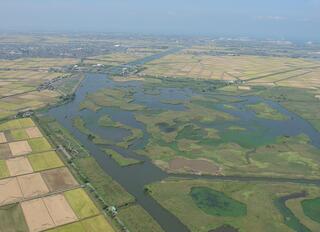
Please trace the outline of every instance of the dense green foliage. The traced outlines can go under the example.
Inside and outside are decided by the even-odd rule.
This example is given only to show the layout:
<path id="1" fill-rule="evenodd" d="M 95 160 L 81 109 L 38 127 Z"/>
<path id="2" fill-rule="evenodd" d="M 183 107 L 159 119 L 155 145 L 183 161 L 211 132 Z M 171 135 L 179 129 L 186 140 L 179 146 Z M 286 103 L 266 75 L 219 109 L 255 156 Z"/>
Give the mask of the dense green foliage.
<path id="1" fill-rule="evenodd" d="M 313 220 L 319 222 L 320 224 L 320 197 L 313 199 L 308 199 L 304 200 L 301 202 L 304 213 L 307 216 Z"/>

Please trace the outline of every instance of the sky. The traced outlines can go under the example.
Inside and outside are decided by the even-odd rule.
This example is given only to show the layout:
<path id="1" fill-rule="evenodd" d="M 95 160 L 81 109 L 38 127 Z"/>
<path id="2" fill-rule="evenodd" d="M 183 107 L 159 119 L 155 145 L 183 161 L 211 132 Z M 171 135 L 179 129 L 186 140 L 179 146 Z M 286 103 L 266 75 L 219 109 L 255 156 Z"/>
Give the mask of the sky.
<path id="1" fill-rule="evenodd" d="M 199 0 L 0 0 L 0 31 L 31 32 L 110 32 L 177 35 L 206 35 L 220 37 L 255 37 L 272 39 L 313 40 L 320 40 L 320 0 Z"/>

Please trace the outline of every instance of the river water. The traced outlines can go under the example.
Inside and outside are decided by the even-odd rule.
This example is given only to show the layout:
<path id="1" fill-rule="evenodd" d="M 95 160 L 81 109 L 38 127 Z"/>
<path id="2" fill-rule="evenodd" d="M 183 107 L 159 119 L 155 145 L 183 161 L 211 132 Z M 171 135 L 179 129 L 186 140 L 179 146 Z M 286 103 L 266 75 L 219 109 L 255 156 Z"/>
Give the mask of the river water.
<path id="1" fill-rule="evenodd" d="M 137 201 L 160 225 L 167 232 L 185 232 L 190 230 L 173 215 L 161 206 L 144 191 L 144 186 L 151 183 L 162 180 L 170 176 L 149 161 L 147 157 L 136 155 L 132 150 L 144 146 L 148 140 L 148 134 L 144 125 L 135 120 L 133 112 L 127 111 L 112 107 L 103 109 L 96 112 L 85 110 L 79 111 L 79 105 L 85 98 L 88 93 L 93 93 L 100 89 L 121 86 L 133 88 L 137 90 L 134 96 L 136 102 L 157 109 L 184 110 L 184 106 L 163 103 L 161 100 L 168 99 L 183 100 L 195 94 L 190 89 L 160 88 L 158 95 L 151 95 L 142 92 L 142 85 L 138 82 L 114 82 L 105 75 L 88 73 L 76 93 L 75 99 L 73 101 L 49 110 L 48 114 L 53 117 L 73 134 L 98 162 L 105 172 L 118 182 L 131 194 L 135 197 Z M 320 147 L 320 133 L 313 128 L 310 124 L 296 115 L 288 111 L 276 103 L 252 96 L 238 97 L 241 101 L 227 104 L 234 106 L 237 110 L 224 108 L 223 105 L 217 105 L 216 107 L 237 117 L 239 126 L 253 129 L 252 124 L 263 125 L 264 129 L 262 135 L 266 135 L 267 139 L 284 135 L 293 136 L 303 133 L 309 136 L 313 145 Z M 81 116 L 86 122 L 86 126 L 105 139 L 121 140 L 128 132 L 122 129 L 106 129 L 100 128 L 97 124 L 99 117 L 108 114 L 112 119 L 140 129 L 144 131 L 144 137 L 135 142 L 133 146 L 128 149 L 123 149 L 111 146 L 125 156 L 144 161 L 142 164 L 125 167 L 121 167 L 112 159 L 102 151 L 100 146 L 92 143 L 87 136 L 79 132 L 72 124 L 72 119 L 77 116 Z M 252 104 L 263 101 L 267 103 L 288 117 L 287 121 L 276 121 L 256 118 L 254 111 L 242 110 L 246 104 Z M 314 181 L 265 178 L 239 177 L 196 176 L 190 175 L 169 175 L 178 177 L 191 178 L 204 178 L 224 180 L 255 181 L 259 180 L 268 181 L 307 183 L 320 184 L 319 181 Z M 161 55 L 156 55 L 140 61 L 131 64 L 142 64 L 151 60 L 159 58 Z M 226 128 L 235 122 L 227 122 L 224 124 L 219 125 L 220 129 Z"/>

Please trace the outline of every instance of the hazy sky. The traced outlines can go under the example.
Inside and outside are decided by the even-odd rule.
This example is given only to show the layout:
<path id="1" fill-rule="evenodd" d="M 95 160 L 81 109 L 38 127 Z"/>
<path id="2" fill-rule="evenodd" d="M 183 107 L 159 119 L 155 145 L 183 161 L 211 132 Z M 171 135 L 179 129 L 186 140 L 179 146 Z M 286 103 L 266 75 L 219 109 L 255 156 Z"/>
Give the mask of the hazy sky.
<path id="1" fill-rule="evenodd" d="M 72 31 L 89 32 L 93 31 L 102 32 L 126 32 L 168 34 L 184 34 L 226 36 L 242 36 L 293 39 L 320 40 L 320 0 L 0 0 L 0 31 Z"/>

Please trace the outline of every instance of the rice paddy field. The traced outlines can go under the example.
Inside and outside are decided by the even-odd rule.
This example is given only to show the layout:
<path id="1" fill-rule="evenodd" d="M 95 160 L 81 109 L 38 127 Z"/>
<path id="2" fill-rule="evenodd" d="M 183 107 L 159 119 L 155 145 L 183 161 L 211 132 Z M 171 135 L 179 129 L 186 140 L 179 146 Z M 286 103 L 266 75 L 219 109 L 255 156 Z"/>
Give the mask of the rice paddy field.
<path id="1" fill-rule="evenodd" d="M 308 201 L 318 202 L 314 198 L 318 196 L 320 190 L 319 187 L 300 184 L 292 184 L 286 183 L 282 184 L 259 182 L 254 182 L 220 181 L 181 179 L 168 179 L 148 186 L 149 193 L 163 206 L 172 212 L 184 223 L 188 226 L 191 231 L 221 231 L 221 228 L 229 228 L 229 231 L 271 231 L 317 231 L 320 227 L 315 211 L 317 203 L 311 208 Z M 308 200 L 298 195 L 294 198 L 290 198 L 280 205 L 277 204 L 277 199 L 295 193 L 300 193 L 305 191 Z M 314 219 L 309 215 L 315 215 Z M 277 209 L 281 206 L 281 210 Z"/>
<path id="2" fill-rule="evenodd" d="M 0 152 L 0 231 L 28 231 L 33 232 L 44 231 L 54 228 L 53 231 L 71 231 L 67 228 L 79 227 L 81 231 L 89 232 L 94 231 L 98 232 L 103 231 L 107 231 L 114 232 L 113 228 L 102 214 L 100 210 L 91 199 L 87 193 L 79 184 L 65 165 L 60 156 L 53 148 L 36 124 L 29 118 L 8 121 L 0 124 L 1 137 Z"/>
<path id="3" fill-rule="evenodd" d="M 48 105 L 57 103 L 59 101 L 59 97 L 64 95 L 63 89 L 59 91 L 48 89 L 39 90 L 38 87 L 45 82 L 49 82 L 59 77 L 66 77 L 70 74 L 62 72 L 60 69 L 64 67 L 76 64 L 79 60 L 73 59 L 35 58 L 25 58 L 27 59 L 5 60 L 0 60 L 0 119 L 15 115 L 19 112 L 38 109 Z M 52 69 L 56 69 L 61 71 L 53 72 Z M 76 86 L 77 83 L 71 83 Z"/>

